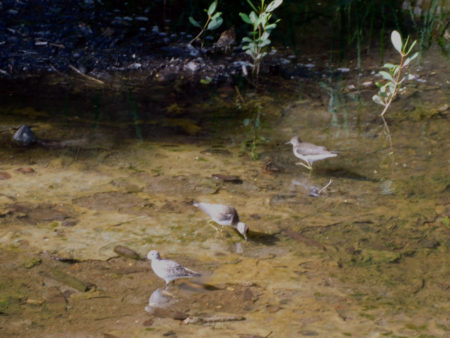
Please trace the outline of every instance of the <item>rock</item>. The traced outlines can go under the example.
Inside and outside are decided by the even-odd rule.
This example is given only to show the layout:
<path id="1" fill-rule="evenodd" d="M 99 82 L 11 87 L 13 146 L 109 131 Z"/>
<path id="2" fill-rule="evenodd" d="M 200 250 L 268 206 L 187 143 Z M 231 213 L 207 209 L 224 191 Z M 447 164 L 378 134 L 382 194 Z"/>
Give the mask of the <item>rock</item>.
<path id="1" fill-rule="evenodd" d="M 148 319 L 143 322 L 143 326 L 147 326 L 145 327 L 152 326 L 154 322 L 154 321 L 151 317 L 150 319 Z"/>
<path id="2" fill-rule="evenodd" d="M 11 178 L 11 175 L 9 173 L 5 172 L 0 172 L 0 180 L 6 180 Z"/>
<path id="3" fill-rule="evenodd" d="M 437 248 L 440 244 L 437 240 L 433 239 L 425 239 L 427 238 L 423 239 L 418 243 L 424 248 L 430 249 L 434 249 Z"/>
<path id="4" fill-rule="evenodd" d="M 229 175 L 217 174 L 213 174 L 212 176 L 214 179 L 221 180 L 224 182 L 227 182 L 237 184 L 241 184 L 244 182 L 237 176 Z"/>
<path id="5" fill-rule="evenodd" d="M 26 125 L 22 125 L 16 132 L 13 137 L 13 140 L 22 146 L 28 146 L 35 142 L 36 142 L 36 138 L 30 127 Z"/>
<path id="6" fill-rule="evenodd" d="M 449 105 L 447 104 L 445 104 L 443 105 L 438 108 L 438 112 L 442 113 L 446 112 L 449 108 Z"/>
<path id="7" fill-rule="evenodd" d="M 365 249 L 366 250 L 362 250 L 361 254 L 359 257 L 361 262 L 364 263 L 372 264 L 391 263 L 395 263 L 399 261 L 401 257 L 402 256 L 398 253 L 385 250 L 381 250 Z"/>
<path id="8" fill-rule="evenodd" d="M 91 290 L 94 286 L 94 285 L 90 283 L 86 283 L 56 268 L 52 268 L 50 271 L 51 277 L 56 280 L 79 291 L 84 292 Z"/>
<path id="9" fill-rule="evenodd" d="M 21 263 L 22 266 L 27 269 L 31 269 L 33 267 L 38 265 L 42 262 L 40 258 L 36 257 L 32 257 L 32 258 L 26 260 Z"/>
<path id="10" fill-rule="evenodd" d="M 309 330 L 303 330 L 299 332 L 301 335 L 306 336 L 316 336 L 320 335 L 315 331 Z"/>
<path id="11" fill-rule="evenodd" d="M 133 250 L 129 248 L 124 246 L 119 245 L 115 247 L 114 248 L 114 252 L 123 257 L 132 259 L 139 260 L 141 259 L 140 255 Z"/>
<path id="12" fill-rule="evenodd" d="M 30 174 L 35 173 L 35 170 L 33 168 L 29 167 L 21 167 L 23 168 L 19 168 L 15 170 L 23 174 Z"/>

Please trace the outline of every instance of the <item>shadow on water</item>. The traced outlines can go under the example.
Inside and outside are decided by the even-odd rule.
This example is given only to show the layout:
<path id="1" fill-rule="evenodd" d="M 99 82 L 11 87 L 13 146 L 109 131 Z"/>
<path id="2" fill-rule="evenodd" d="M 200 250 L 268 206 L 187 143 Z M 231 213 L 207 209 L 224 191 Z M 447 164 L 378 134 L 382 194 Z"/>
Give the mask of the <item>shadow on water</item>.
<path id="1" fill-rule="evenodd" d="M 249 242 L 253 242 L 259 244 L 270 246 L 276 245 L 279 240 L 278 235 L 279 234 L 266 234 L 266 233 L 249 230 L 248 234 L 247 232 L 248 240 Z"/>
<path id="2" fill-rule="evenodd" d="M 354 170 L 343 167 L 339 167 L 337 168 L 315 168 L 313 174 L 318 176 L 327 177 L 332 177 L 360 181 L 379 182 L 379 179 L 372 177 L 365 176 L 361 174 L 354 171 Z"/>

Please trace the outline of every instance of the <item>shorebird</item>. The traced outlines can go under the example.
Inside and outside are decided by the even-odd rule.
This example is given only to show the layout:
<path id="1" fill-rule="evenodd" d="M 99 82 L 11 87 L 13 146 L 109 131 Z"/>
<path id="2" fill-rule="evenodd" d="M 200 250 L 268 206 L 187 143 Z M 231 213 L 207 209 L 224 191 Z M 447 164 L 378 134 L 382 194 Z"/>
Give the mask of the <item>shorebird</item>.
<path id="1" fill-rule="evenodd" d="M 222 226 L 230 226 L 234 228 L 247 240 L 247 234 L 249 230 L 248 226 L 244 223 L 240 222 L 238 214 L 234 207 L 218 204 L 205 203 L 201 202 L 194 202 L 193 205 L 201 209 L 210 216 L 212 220 Z"/>
<path id="2" fill-rule="evenodd" d="M 165 281 L 167 287 L 171 281 L 182 278 L 200 277 L 201 274 L 187 268 L 174 261 L 166 259 L 162 259 L 158 251 L 152 250 L 147 254 L 147 258 L 151 261 L 151 266 L 155 274 L 159 277 Z"/>
<path id="3" fill-rule="evenodd" d="M 312 170 L 312 166 L 313 162 L 324 159 L 337 156 L 337 153 L 329 151 L 323 146 L 319 146 L 309 143 L 301 142 L 297 135 L 285 144 L 293 144 L 293 152 L 296 157 L 306 162 L 306 164 L 301 162 L 295 164 L 300 165 L 305 167 L 310 170 Z"/>

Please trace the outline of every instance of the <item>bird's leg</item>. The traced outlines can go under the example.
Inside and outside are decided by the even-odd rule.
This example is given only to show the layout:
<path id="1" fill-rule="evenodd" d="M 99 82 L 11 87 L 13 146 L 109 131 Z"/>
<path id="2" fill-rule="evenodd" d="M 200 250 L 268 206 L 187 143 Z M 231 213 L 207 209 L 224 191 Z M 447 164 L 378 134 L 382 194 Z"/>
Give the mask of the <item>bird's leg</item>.
<path id="1" fill-rule="evenodd" d="M 301 165 L 308 169 L 308 170 L 312 170 L 312 166 L 308 163 L 309 164 L 306 164 L 302 162 L 299 162 L 295 164 L 297 165 Z"/>

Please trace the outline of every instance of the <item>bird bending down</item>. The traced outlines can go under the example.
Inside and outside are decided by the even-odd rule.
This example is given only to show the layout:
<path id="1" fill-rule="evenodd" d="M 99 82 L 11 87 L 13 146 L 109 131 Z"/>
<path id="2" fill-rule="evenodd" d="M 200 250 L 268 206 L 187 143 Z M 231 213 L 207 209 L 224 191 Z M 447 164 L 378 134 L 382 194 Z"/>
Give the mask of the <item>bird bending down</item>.
<path id="1" fill-rule="evenodd" d="M 193 205 L 201 209 L 210 216 L 212 220 L 222 226 L 230 226 L 234 228 L 247 240 L 247 234 L 249 230 L 248 226 L 244 223 L 240 222 L 238 214 L 234 207 L 218 204 L 214 204 L 199 202 L 194 202 Z"/>
<path id="2" fill-rule="evenodd" d="M 295 136 L 288 142 L 286 144 L 293 144 L 293 152 L 296 157 L 306 162 L 306 164 L 301 162 L 297 163 L 297 165 L 301 165 L 305 167 L 310 170 L 312 170 L 312 166 L 313 162 L 337 156 L 337 153 L 329 151 L 323 146 L 319 146 L 309 143 L 301 142 L 297 136 Z"/>
<path id="3" fill-rule="evenodd" d="M 184 278 L 200 277 L 201 274 L 187 268 L 174 261 L 166 259 L 162 259 L 158 251 L 153 250 L 148 253 L 147 257 L 151 262 L 151 266 L 155 274 L 162 279 L 164 279 L 167 287 L 170 282 L 177 279 Z"/>

